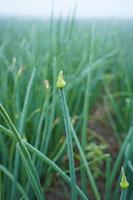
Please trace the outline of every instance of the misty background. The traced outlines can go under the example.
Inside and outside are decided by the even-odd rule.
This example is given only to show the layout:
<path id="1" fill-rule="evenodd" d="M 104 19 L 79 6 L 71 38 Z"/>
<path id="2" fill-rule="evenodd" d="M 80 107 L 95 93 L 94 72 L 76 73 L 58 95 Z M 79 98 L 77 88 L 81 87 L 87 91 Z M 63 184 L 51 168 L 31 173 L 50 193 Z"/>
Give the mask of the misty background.
<path id="1" fill-rule="evenodd" d="M 76 17 L 79 18 L 99 17 L 114 18 L 133 18 L 133 1 L 131 0 L 36 0 L 25 0 L 21 1 L 15 0 L 0 0 L 0 16 L 8 16 L 29 17 L 35 17 L 50 18 L 52 12 L 55 18 L 60 16 L 64 18 L 71 15 L 75 9 L 76 13 Z"/>

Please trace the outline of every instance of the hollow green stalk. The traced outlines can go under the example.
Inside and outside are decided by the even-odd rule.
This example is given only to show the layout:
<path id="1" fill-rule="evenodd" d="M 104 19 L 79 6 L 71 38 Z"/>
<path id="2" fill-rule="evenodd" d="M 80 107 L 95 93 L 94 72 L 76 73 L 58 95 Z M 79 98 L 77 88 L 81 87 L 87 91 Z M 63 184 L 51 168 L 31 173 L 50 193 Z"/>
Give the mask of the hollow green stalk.
<path id="1" fill-rule="evenodd" d="M 90 52 L 89 63 L 89 67 L 88 65 L 89 71 L 87 77 L 85 88 L 85 95 L 83 111 L 83 120 L 82 133 L 81 142 L 83 150 L 85 151 L 87 138 L 87 134 L 88 118 L 88 113 L 90 106 L 90 93 L 91 83 L 92 67 L 93 54 L 94 38 L 94 33 L 95 25 L 94 23 L 92 27 L 91 38 Z M 87 179 L 86 181 L 86 176 L 84 171 L 81 167 L 81 182 L 82 188 L 85 192 L 86 191 L 86 187 L 87 187 L 86 183 Z M 82 163 L 81 164 L 82 166 Z"/>
<path id="2" fill-rule="evenodd" d="M 70 174 L 71 180 L 71 193 L 72 191 L 71 198 L 72 200 L 76 200 L 77 199 L 76 182 L 75 168 L 74 163 L 74 157 L 73 148 L 72 139 L 70 123 L 69 118 L 68 110 L 66 102 L 66 99 L 64 91 L 65 81 L 63 79 L 63 72 L 61 71 L 59 75 L 57 83 L 57 87 L 59 91 L 59 94 L 61 102 L 61 106 L 63 114 L 65 128 L 67 144 L 67 148 L 69 161 Z"/>
<path id="3" fill-rule="evenodd" d="M 20 120 L 19 127 L 19 134 L 22 135 L 24 134 L 24 128 L 26 117 L 26 112 L 27 114 L 29 100 L 32 87 L 33 81 L 35 74 L 35 69 L 34 67 L 30 78 L 30 79 L 27 89 L 26 96 L 25 94 L 25 99 L 23 109 Z M 19 161 L 20 161 L 18 152 L 17 150 L 15 156 L 14 171 L 14 180 L 11 193 L 11 200 L 14 200 L 16 195 L 16 184 L 18 177 Z"/>
<path id="4" fill-rule="evenodd" d="M 0 165 L 0 172 L 3 172 L 13 183 L 14 177 L 13 176 L 4 166 Z M 25 200 L 29 200 L 29 199 L 27 195 L 21 185 L 17 182 L 17 185 L 16 183 L 17 188 Z M 1 199 L 1 198 L 0 197 L 0 199 Z"/>
<path id="5" fill-rule="evenodd" d="M 0 170 L 0 199 L 3 200 L 2 189 L 2 174 Z"/>
<path id="6" fill-rule="evenodd" d="M 87 161 L 82 147 L 76 134 L 71 121 L 69 111 L 67 107 L 67 105 L 65 105 L 67 112 L 67 116 L 69 123 L 72 133 L 74 139 L 77 147 L 79 151 L 80 152 L 82 165 L 80 166 L 82 167 L 83 163 L 86 170 L 87 175 L 90 181 L 91 186 L 94 193 L 95 198 L 98 200 L 102 199 L 100 197 L 100 195 L 97 188 L 94 177 L 93 176 Z M 61 80 L 59 86 L 62 87 L 63 87 L 65 83 L 64 84 L 63 80 Z M 86 171 L 82 168 L 84 170 L 84 172 Z"/>
<path id="7" fill-rule="evenodd" d="M 122 160 L 126 147 L 132 136 L 133 132 L 133 128 L 132 126 L 129 130 L 129 131 L 125 139 L 124 143 L 123 143 L 121 148 L 119 152 L 116 160 L 114 164 L 114 165 L 110 178 L 110 187 L 112 187 L 113 183 L 113 182 L 115 179 L 119 169 L 121 165 Z"/>
<path id="8" fill-rule="evenodd" d="M 78 149 L 81 156 L 81 161 L 83 165 L 84 163 L 84 166 L 86 170 L 87 175 L 89 179 L 93 192 L 96 199 L 96 200 L 100 200 L 101 199 L 100 196 L 98 189 L 96 185 L 96 183 L 93 175 L 89 166 L 88 165 L 88 164 L 85 154 L 81 145 L 74 129 L 71 121 L 70 116 L 69 117 L 69 123 L 70 123 L 73 136 Z M 82 170 L 86 171 L 83 169 L 82 169 Z M 82 167 L 82 165 L 80 166 Z"/>
<path id="9" fill-rule="evenodd" d="M 7 113 L 1 103 L 0 105 L 0 112 L 3 117 L 5 120 L 9 128 L 12 132 L 12 134 L 14 138 L 19 145 L 19 148 L 21 152 L 21 156 L 23 157 L 23 163 L 28 177 L 31 184 L 36 195 L 38 200 L 43 200 L 45 199 L 42 191 L 38 175 L 35 167 L 31 159 L 31 157 L 22 139 L 12 122 Z"/>
<path id="10" fill-rule="evenodd" d="M 37 149 L 27 142 L 25 141 L 23 141 L 28 149 L 29 149 L 29 151 L 35 155 L 44 163 L 45 163 L 51 167 L 49 168 L 51 168 L 59 174 L 64 180 L 64 181 L 70 185 L 71 185 L 71 179 L 70 177 L 66 175 L 66 173 L 51 160 Z M 6 128 L 1 125 L 0 124 L 0 128 L 1 132 L 5 133 L 8 136 L 13 139 L 15 139 L 13 133 L 12 135 L 12 131 Z M 80 188 L 76 185 L 76 188 L 77 192 L 81 198 L 83 200 L 88 200 L 87 196 L 86 196 Z"/>
<path id="11" fill-rule="evenodd" d="M 123 189 L 121 193 L 121 195 L 120 200 L 126 200 L 127 193 L 127 189 Z"/>
<path id="12" fill-rule="evenodd" d="M 111 188 L 110 185 L 110 181 L 111 167 L 111 158 L 110 153 L 106 159 L 106 176 L 105 191 L 105 200 L 109 200 L 110 198 L 110 192 Z"/>
<path id="13" fill-rule="evenodd" d="M 54 118 L 55 114 L 56 100 L 55 102 L 56 98 L 55 99 L 56 95 L 56 84 L 55 86 L 56 82 L 56 76 L 57 76 L 56 72 L 57 74 L 56 69 L 56 58 L 54 58 L 53 65 L 53 84 L 52 99 L 52 103 L 51 114 L 49 118 L 46 137 L 45 139 L 45 143 L 43 144 L 42 142 L 42 146 L 44 154 L 47 154 L 48 150 L 48 148 L 52 132 L 52 125 Z"/>
<path id="14" fill-rule="evenodd" d="M 37 155 L 42 161 L 46 163 L 61 176 L 67 183 L 71 185 L 71 181 L 72 182 L 70 177 L 66 175 L 64 171 L 58 167 L 55 163 L 42 153 L 27 142 L 25 140 L 24 142 L 29 150 L 33 153 Z M 76 185 L 75 186 L 76 190 L 81 198 L 83 200 L 88 200 L 87 196 L 86 196 L 80 188 Z"/>

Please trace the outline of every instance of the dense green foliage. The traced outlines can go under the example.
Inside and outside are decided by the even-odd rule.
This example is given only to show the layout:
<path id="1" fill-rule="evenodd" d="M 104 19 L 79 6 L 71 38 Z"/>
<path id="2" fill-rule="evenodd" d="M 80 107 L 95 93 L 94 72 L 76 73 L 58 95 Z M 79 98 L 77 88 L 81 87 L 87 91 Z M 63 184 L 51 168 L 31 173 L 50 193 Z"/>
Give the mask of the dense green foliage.
<path id="1" fill-rule="evenodd" d="M 133 122 L 133 33 L 132 20 L 81 20 L 69 19 L 65 21 L 61 19 L 57 20 L 52 19 L 48 21 L 37 20 L 7 19 L 0 19 L 0 101 L 2 104 L 0 110 L 2 115 L 0 115 L 0 198 L 13 200 L 22 198 L 27 199 L 35 199 L 35 195 L 40 199 L 44 199 L 42 192 L 43 189 L 46 200 L 48 188 L 54 188 L 54 183 L 64 179 L 61 183 L 62 187 L 68 189 L 64 182 L 65 181 L 72 186 L 69 176 L 69 171 L 73 169 L 68 165 L 68 160 L 66 136 L 64 133 L 63 117 L 56 83 L 59 71 L 63 70 L 65 76 L 66 86 L 60 94 L 66 95 L 66 106 L 68 130 L 73 137 L 73 145 L 77 179 L 81 179 L 81 186 L 83 193 L 76 185 L 75 189 L 82 199 L 94 199 L 98 200 L 102 199 L 109 200 L 113 196 L 114 200 L 120 199 L 120 189 L 119 185 L 120 179 L 120 169 L 123 164 L 129 184 L 127 192 L 127 199 L 132 200 L 133 196 L 132 186 L 133 184 L 133 160 L 132 156 L 133 150 L 133 129 L 132 131 Z M 112 139 L 119 150 L 115 151 L 111 151 L 111 146 L 108 139 Z M 105 188 L 101 188 L 97 183 L 101 180 Z M 6 119 L 6 110 L 10 118 Z M 54 191 L 58 196 L 61 191 Z M 13 133 L 19 134 L 20 138 L 15 135 Z M 71 197 L 66 195 L 67 200 Z M 103 130 L 104 134 L 100 134 Z M 12 181 L 10 185 L 9 179 Z M 9 122 L 11 118 L 12 123 Z"/>

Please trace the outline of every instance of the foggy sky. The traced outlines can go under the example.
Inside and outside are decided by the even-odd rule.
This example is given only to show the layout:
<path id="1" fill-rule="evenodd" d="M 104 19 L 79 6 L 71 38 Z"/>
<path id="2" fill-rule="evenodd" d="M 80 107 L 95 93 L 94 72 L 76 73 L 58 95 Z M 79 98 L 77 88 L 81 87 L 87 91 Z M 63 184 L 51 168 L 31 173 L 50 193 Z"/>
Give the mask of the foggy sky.
<path id="1" fill-rule="evenodd" d="M 0 15 L 13 16 L 30 16 L 47 17 L 47 18 L 51 16 L 51 10 L 53 6 L 53 12 L 55 17 L 61 16 L 63 17 L 70 16 L 70 13 L 71 15 L 74 8 L 75 6 L 76 8 L 76 16 L 79 17 L 116 17 L 129 18 L 133 18 L 133 0 L 53 0 L 4 0 L 0 0 Z"/>

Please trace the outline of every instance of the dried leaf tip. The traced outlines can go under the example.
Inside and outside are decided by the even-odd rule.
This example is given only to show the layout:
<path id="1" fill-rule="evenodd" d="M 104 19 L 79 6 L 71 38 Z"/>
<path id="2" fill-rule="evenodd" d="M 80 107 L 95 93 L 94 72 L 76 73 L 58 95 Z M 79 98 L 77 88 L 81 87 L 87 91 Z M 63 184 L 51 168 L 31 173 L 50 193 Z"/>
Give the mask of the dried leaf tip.
<path id="1" fill-rule="evenodd" d="M 122 177 L 121 180 L 120 185 L 122 189 L 127 189 L 129 185 L 129 184 L 126 178 L 123 167 L 121 169 L 122 173 Z"/>
<path id="2" fill-rule="evenodd" d="M 13 57 L 12 62 L 15 66 L 16 63 L 16 57 Z"/>
<path id="3" fill-rule="evenodd" d="M 63 72 L 64 71 L 60 71 L 59 76 L 58 74 L 58 79 L 56 84 L 57 88 L 61 89 L 65 87 L 66 82 L 64 81 Z"/>
<path id="4" fill-rule="evenodd" d="M 49 89 L 50 88 L 49 83 L 49 81 L 48 80 L 44 80 L 44 84 L 46 89 Z"/>

